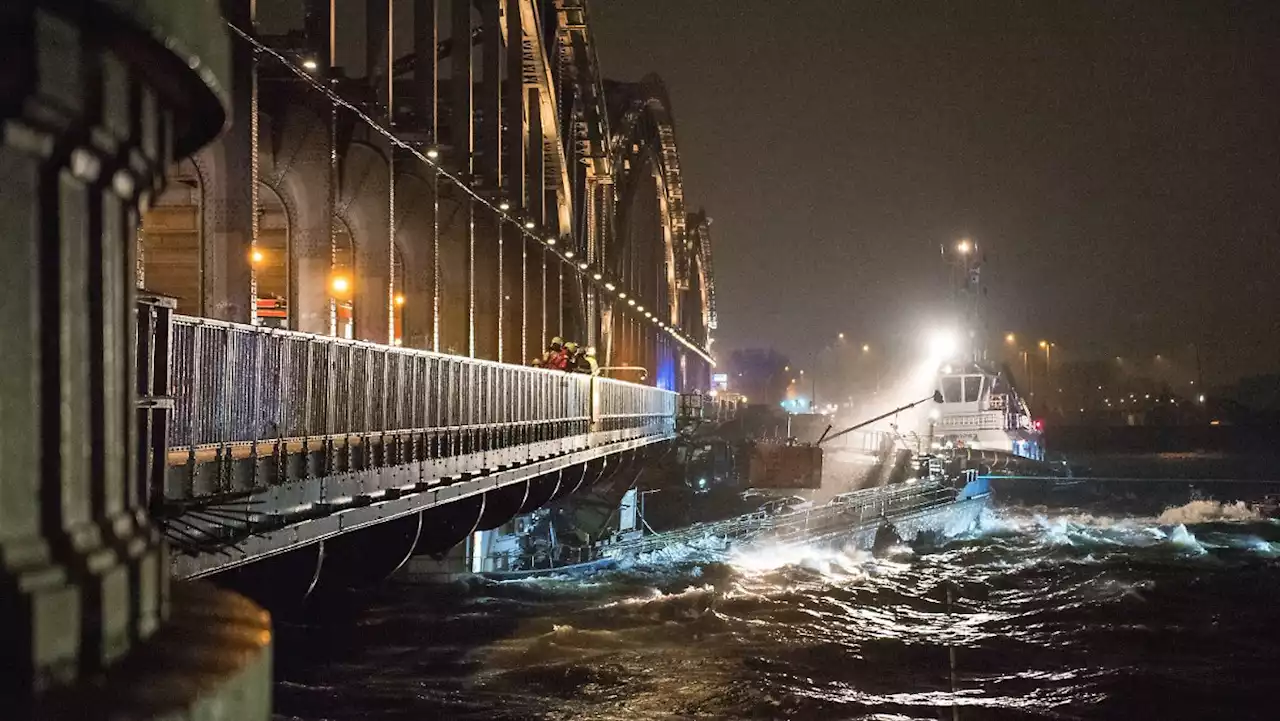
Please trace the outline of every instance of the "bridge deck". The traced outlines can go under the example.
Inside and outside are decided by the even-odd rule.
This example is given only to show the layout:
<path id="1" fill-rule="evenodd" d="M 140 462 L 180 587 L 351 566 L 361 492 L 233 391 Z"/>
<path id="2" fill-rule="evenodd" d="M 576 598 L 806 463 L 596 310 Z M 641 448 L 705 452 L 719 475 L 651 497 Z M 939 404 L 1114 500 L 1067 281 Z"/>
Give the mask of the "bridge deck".
<path id="1" fill-rule="evenodd" d="M 204 575 L 344 533 L 515 484 L 564 474 L 580 485 L 589 462 L 674 438 L 678 395 L 669 391 L 610 379 L 552 371 L 290 331 L 173 315 L 162 303 L 141 305 L 138 347 L 143 429 L 150 442 L 145 493 L 176 546 L 175 571 L 180 578 Z"/>

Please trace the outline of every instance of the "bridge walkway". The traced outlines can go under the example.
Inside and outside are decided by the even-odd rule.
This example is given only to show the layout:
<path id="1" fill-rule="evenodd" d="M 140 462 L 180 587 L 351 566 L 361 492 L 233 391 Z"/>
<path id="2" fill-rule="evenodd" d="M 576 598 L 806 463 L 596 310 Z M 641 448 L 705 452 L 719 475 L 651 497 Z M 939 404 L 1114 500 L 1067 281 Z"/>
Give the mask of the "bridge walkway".
<path id="1" fill-rule="evenodd" d="M 139 304 L 139 331 L 135 340 L 140 402 L 138 422 L 149 448 L 142 458 L 143 492 L 174 546 L 174 575 L 184 578 L 207 575 L 339 535 L 462 501 L 456 512 L 477 518 L 442 544 L 457 543 L 479 523 L 498 524 L 614 472 L 639 451 L 675 437 L 679 397 L 674 392 L 613 379 L 526 367 L 333 337 L 177 315 L 165 298 L 148 298 Z M 445 512 L 424 520 L 420 532 L 431 535 L 431 525 L 458 526 Z"/>

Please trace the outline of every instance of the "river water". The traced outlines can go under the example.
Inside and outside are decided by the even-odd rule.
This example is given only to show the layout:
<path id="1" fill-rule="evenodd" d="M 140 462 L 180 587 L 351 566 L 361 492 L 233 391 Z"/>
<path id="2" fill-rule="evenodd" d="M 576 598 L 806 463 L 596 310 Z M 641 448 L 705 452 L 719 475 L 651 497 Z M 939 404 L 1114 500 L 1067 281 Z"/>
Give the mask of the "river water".
<path id="1" fill-rule="evenodd" d="M 894 548 L 879 558 L 835 547 L 758 548 L 722 557 L 685 549 L 585 580 L 570 578 L 460 584 L 443 588 L 399 584 L 347 600 L 343 608 L 279 629 L 276 697 L 277 719 L 966 719 L 1280 719 L 1280 526 L 1241 502 L 1203 500 L 1108 516 L 1109 502 L 1095 494 L 1081 504 L 995 505 L 972 532 L 928 546 Z"/>

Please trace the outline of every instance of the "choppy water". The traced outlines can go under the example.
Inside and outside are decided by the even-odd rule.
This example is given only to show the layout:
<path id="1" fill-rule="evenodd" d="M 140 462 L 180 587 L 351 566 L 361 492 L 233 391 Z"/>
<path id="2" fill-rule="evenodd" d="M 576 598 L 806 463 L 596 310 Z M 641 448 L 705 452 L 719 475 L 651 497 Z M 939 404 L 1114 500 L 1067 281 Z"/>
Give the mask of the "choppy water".
<path id="1" fill-rule="evenodd" d="M 1261 519 L 1249 507 L 1202 500 L 1143 516 L 1107 516 L 1102 508 L 1002 507 L 989 512 L 977 530 L 933 547 L 901 548 L 881 559 L 831 548 L 759 549 L 722 559 L 689 552 L 582 581 L 566 578 L 435 588 L 396 586 L 356 600 L 354 619 L 281 629 L 276 705 L 280 719 L 1023 719 L 1280 719 L 1280 524 Z"/>

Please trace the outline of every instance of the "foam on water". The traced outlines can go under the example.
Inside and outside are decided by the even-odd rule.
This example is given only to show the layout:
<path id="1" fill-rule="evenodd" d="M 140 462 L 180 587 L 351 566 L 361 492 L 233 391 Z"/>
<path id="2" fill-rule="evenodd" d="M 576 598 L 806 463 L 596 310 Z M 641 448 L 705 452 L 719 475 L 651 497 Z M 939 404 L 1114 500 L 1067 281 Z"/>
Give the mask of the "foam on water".
<path id="1" fill-rule="evenodd" d="M 1212 500 L 1194 500 L 1184 505 L 1165 509 L 1156 520 L 1160 523 L 1168 525 L 1179 524 L 1191 524 L 1226 521 L 1231 522 L 1256 521 L 1265 520 L 1259 509 L 1250 506 L 1242 501 L 1235 501 L 1227 504 Z"/>
<path id="2" fill-rule="evenodd" d="M 358 626 L 338 660 L 306 658 L 276 685 L 283 716 L 309 720 L 370 718 L 394 708 L 412 709 L 414 717 L 480 721 L 583 718 L 624 721 L 645 718 L 826 718 L 937 719 L 958 705 L 968 719 L 1059 718 L 1226 718 L 1271 721 L 1280 632 L 1271 621 L 1271 599 L 1280 596 L 1280 524 L 1265 522 L 1244 504 L 1194 502 L 1155 516 L 1107 516 L 1076 509 L 1009 507 L 985 511 L 975 527 L 953 539 L 896 547 L 876 556 L 841 546 L 833 539 L 718 550 L 711 542 L 676 545 L 585 579 L 568 576 L 473 584 L 455 599 L 402 590 L 376 613 L 397 623 Z"/>

